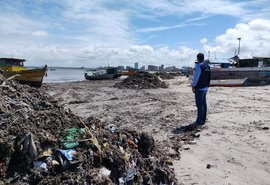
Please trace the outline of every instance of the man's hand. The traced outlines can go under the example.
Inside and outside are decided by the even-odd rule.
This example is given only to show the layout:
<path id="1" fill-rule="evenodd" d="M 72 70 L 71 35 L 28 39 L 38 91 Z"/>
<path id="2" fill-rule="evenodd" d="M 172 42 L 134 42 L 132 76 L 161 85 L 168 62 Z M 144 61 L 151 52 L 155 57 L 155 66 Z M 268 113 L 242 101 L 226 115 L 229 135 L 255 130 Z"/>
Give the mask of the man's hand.
<path id="1" fill-rule="evenodd" d="M 195 93 L 195 88 L 196 87 L 192 86 L 192 92 Z"/>

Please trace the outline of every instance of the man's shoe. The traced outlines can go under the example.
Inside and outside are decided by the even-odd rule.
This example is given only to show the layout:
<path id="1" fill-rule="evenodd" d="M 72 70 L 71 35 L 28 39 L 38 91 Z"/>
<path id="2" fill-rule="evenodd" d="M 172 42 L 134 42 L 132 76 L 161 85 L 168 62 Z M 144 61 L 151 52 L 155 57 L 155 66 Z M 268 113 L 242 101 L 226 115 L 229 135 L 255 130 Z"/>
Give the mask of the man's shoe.
<path id="1" fill-rule="evenodd" d="M 186 126 L 185 129 L 187 131 L 192 131 L 198 127 L 199 125 L 198 126 L 197 122 L 193 122 L 195 123 L 192 123 Z"/>

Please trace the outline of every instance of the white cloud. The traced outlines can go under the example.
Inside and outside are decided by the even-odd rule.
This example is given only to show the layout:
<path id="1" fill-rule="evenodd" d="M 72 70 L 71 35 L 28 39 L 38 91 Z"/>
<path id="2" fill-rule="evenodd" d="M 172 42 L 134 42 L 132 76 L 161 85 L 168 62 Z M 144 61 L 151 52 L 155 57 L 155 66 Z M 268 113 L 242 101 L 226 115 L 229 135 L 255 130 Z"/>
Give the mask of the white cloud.
<path id="1" fill-rule="evenodd" d="M 148 9 L 148 11 L 151 11 L 158 16 L 171 15 L 175 15 L 179 16 L 190 15 L 194 13 L 199 13 L 205 15 L 227 15 L 240 17 L 245 14 L 249 14 L 249 10 L 246 7 L 248 3 L 246 2 L 238 2 L 227 0 L 191 0 L 193 1 L 187 0 L 181 0 L 183 1 L 175 0 L 170 1 L 162 0 L 158 0 L 154 1 L 150 0 L 144 0 L 146 1 L 136 2 L 135 4 L 137 3 L 141 5 L 142 9 Z"/>
<path id="2" fill-rule="evenodd" d="M 32 35 L 34 36 L 41 37 L 48 36 L 48 33 L 45 31 L 36 31 L 32 32 Z"/>
<path id="3" fill-rule="evenodd" d="M 207 44 L 208 43 L 208 39 L 206 38 L 202 38 L 200 41 L 201 44 Z"/>
<path id="4" fill-rule="evenodd" d="M 160 17 L 171 16 L 176 16 L 182 18 L 185 16 L 198 15 L 198 17 L 188 19 L 180 23 L 172 25 L 169 23 L 163 22 L 162 26 L 158 26 L 141 28 L 136 31 L 141 32 L 156 32 L 185 27 L 190 26 L 197 26 L 205 24 L 203 20 L 216 15 L 222 15 L 235 17 L 244 22 L 250 21 L 255 19 L 259 19 L 266 18 L 270 17 L 270 10 L 269 1 L 265 0 L 255 0 L 245 1 L 219 0 L 191 0 L 174 0 L 170 1 L 162 0 L 144 0 L 146 1 L 137 2 L 137 1 L 130 3 L 134 6 L 138 6 L 137 14 L 147 14 L 140 17 L 151 17 L 148 19 L 154 19 L 158 20 Z"/>
<path id="5" fill-rule="evenodd" d="M 132 45 L 130 49 L 130 51 L 137 53 L 144 53 L 153 54 L 154 52 L 153 48 L 151 46 L 147 45 L 137 46 L 139 45 Z"/>
<path id="6" fill-rule="evenodd" d="M 0 25 L 5 25 L 0 27 L 0 57 L 15 57 L 28 59 L 28 65 L 45 65 L 43 64 L 62 66 L 81 66 L 90 67 L 106 65 L 133 65 L 134 62 L 139 62 L 140 65 L 154 64 L 158 65 L 163 64 L 167 66 L 172 65 L 180 66 L 185 65 L 192 65 L 197 52 L 217 51 L 217 56 L 221 55 L 228 58 L 233 55 L 238 45 L 237 37 L 241 37 L 241 54 L 244 56 L 258 55 L 265 56 L 270 55 L 269 20 L 257 19 L 247 23 L 245 22 L 255 17 L 269 17 L 269 7 L 265 6 L 261 11 L 251 9 L 254 7 L 260 8 L 264 5 L 267 5 L 266 0 L 262 0 L 243 2 L 237 2 L 229 0 L 218 0 L 214 1 L 210 0 L 186 0 L 182 1 L 176 0 L 169 1 L 165 0 L 158 0 L 154 1 L 150 0 L 140 1 L 141 0 L 127 2 L 126 0 L 112 1 L 88 0 L 75 1 L 71 0 L 59 1 L 48 0 L 34 2 L 35 11 L 27 12 L 22 11 L 29 7 L 26 2 L 15 1 L 10 5 L 0 6 Z M 169 30 L 193 25 L 193 26 L 214 15 L 226 15 L 236 17 L 244 21 L 233 28 L 229 29 L 223 34 L 216 37 L 215 44 L 209 42 L 207 38 L 202 38 L 200 41 L 203 45 L 201 49 L 193 49 L 184 45 L 180 47 L 176 46 L 173 49 L 163 44 L 163 40 L 153 46 L 142 36 L 148 32 Z M 138 17 L 142 20 L 147 19 L 156 23 L 157 27 L 136 27 L 138 22 L 135 23 Z M 167 23 L 165 19 L 159 19 L 174 16 L 175 20 L 181 20 L 182 22 Z M 45 3 L 56 3 L 48 9 L 44 9 L 40 4 Z M 156 35 L 152 35 L 157 41 L 158 33 Z M 184 16 L 188 16 L 187 20 L 183 20 Z M 114 6 L 115 2 L 121 6 Z"/>
<path id="7" fill-rule="evenodd" d="M 210 51 L 216 51 L 217 55 L 228 58 L 234 55 L 236 49 L 238 49 L 239 42 L 237 38 L 241 37 L 240 48 L 240 57 L 244 57 L 261 56 L 270 56 L 270 20 L 257 19 L 245 24 L 238 24 L 233 28 L 228 29 L 225 33 L 219 36 L 215 39 L 216 46 L 213 47 L 206 42 L 203 47 L 205 52 Z"/>
<path id="8" fill-rule="evenodd" d="M 85 61 L 95 61 L 101 64 L 107 64 L 116 66 L 119 65 L 129 65 L 133 66 L 134 62 L 139 62 L 140 66 L 144 65 L 148 65 L 152 64 L 157 65 L 165 64 L 166 66 L 170 66 L 174 65 L 177 66 L 190 65 L 190 56 L 194 54 L 194 50 L 187 48 L 180 48 L 180 51 L 171 49 L 167 47 L 163 47 L 161 48 L 155 49 L 148 45 L 133 45 L 128 49 L 111 48 L 107 48 L 100 46 L 90 46 L 86 48 L 82 49 L 80 55 L 84 56 Z"/>

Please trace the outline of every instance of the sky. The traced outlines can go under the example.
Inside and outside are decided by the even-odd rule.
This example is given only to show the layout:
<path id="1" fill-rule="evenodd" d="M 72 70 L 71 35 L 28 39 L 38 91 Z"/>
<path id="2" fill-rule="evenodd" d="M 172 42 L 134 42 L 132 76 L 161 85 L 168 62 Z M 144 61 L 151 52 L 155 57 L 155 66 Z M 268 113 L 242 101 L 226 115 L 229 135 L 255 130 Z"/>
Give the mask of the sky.
<path id="1" fill-rule="evenodd" d="M 197 53 L 201 52 L 205 54 L 205 58 L 209 57 L 211 61 L 224 61 L 238 53 L 238 47 L 240 43 L 240 58 L 249 58 L 253 56 L 270 57 L 270 0 L 150 0 L 47 0 L 0 0 L 0 57 L 22 58 L 27 60 L 26 65 L 31 66 L 42 66 L 46 64 L 50 66 L 77 67 L 126 66 L 134 66 L 135 61 L 139 63 L 139 67 L 149 64 L 180 67 L 187 66 L 193 66 Z"/>

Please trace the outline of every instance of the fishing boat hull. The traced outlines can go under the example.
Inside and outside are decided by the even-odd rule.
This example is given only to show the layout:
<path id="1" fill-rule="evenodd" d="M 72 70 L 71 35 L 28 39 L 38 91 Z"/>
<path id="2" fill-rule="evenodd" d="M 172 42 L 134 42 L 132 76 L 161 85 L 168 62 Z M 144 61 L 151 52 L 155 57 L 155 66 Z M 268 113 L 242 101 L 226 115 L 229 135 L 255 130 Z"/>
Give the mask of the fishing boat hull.
<path id="1" fill-rule="evenodd" d="M 243 78 L 245 79 L 227 79 L 215 80 L 211 80 L 210 82 L 210 86 L 218 86 L 229 87 L 233 87 L 244 86 L 246 84 L 247 80 L 247 78 Z"/>
<path id="2" fill-rule="evenodd" d="M 250 82 L 260 83 L 261 82 L 268 82 L 266 83 L 270 84 L 270 67 L 243 67 L 239 68 L 217 68 L 211 69 L 211 80 L 217 80 L 236 79 L 242 79 L 247 78 L 247 81 Z"/>
<path id="3" fill-rule="evenodd" d="M 12 71 L 14 72 L 8 71 L 4 71 L 3 74 L 5 78 L 8 78 L 13 76 L 17 74 L 19 75 L 14 79 L 17 81 L 22 84 L 25 84 L 36 87 L 40 87 L 42 84 L 43 79 L 46 74 L 47 66 L 43 67 L 45 68 L 37 69 L 29 69 L 18 71 Z"/>
<path id="4" fill-rule="evenodd" d="M 120 75 L 114 74 L 109 74 L 95 75 L 97 76 L 93 75 L 89 75 L 85 73 L 85 79 L 88 80 L 108 80 L 116 78 L 120 77 L 118 76 Z"/>
<path id="5" fill-rule="evenodd" d="M 85 71 L 85 74 L 84 75 L 86 80 L 108 80 L 112 79 L 117 78 L 120 76 L 121 76 L 118 72 L 117 68 L 113 67 L 108 67 L 110 68 L 99 70 L 89 70 Z"/>

